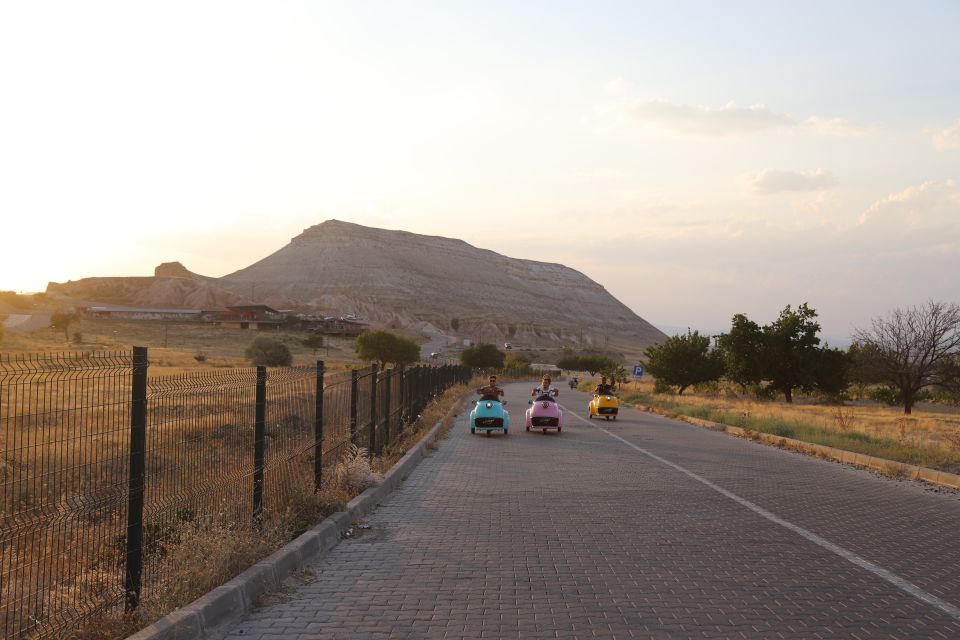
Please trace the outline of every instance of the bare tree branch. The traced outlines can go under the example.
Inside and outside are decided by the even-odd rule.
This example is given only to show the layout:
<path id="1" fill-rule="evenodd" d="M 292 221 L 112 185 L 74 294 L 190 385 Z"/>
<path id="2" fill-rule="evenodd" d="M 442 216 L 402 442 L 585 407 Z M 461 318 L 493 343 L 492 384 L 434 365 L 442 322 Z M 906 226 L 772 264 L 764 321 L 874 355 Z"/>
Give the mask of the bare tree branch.
<path id="1" fill-rule="evenodd" d="M 854 336 L 857 341 L 866 347 L 872 365 L 879 376 L 901 391 L 904 399 L 904 413 L 911 413 L 915 396 L 921 389 L 932 386 L 953 387 L 958 384 L 958 363 L 960 359 L 960 306 L 931 300 L 924 305 L 902 309 L 898 307 L 885 316 L 873 319 L 869 330 L 856 329 Z"/>

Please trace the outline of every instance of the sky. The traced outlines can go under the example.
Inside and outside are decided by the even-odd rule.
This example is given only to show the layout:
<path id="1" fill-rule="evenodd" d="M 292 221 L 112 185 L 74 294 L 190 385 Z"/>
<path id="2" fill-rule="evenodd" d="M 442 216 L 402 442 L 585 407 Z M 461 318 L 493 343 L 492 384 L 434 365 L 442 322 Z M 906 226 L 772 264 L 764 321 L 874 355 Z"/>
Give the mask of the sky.
<path id="1" fill-rule="evenodd" d="M 807 302 L 819 312 L 825 337 L 840 341 L 881 313 L 933 299 L 960 303 L 960 8 L 957 2 L 498 2 L 17 2 L 0 0 L 0 290 L 43 291 L 47 282 L 111 275 L 150 275 L 160 262 L 178 260 L 202 275 L 223 276 L 274 252 L 305 228 L 329 219 L 452 237 L 511 256 L 566 264 L 587 274 L 647 320 L 661 326 L 724 330 L 736 312 L 767 323 L 786 305 Z"/>

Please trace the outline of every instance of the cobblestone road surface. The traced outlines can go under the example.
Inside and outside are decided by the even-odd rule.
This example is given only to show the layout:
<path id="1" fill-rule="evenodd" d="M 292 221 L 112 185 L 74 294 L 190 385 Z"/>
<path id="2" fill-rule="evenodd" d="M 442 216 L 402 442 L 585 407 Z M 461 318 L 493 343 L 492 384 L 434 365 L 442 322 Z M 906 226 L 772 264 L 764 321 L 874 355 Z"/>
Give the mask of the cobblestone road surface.
<path id="1" fill-rule="evenodd" d="M 948 609 L 960 605 L 960 499 L 955 495 L 756 444 L 633 410 L 625 410 L 616 422 L 585 422 L 587 394 L 564 392 L 560 399 L 567 409 L 563 434 L 522 431 L 527 386 L 507 387 L 513 426 L 509 437 L 469 435 L 465 412 L 448 438 L 367 521 L 372 526 L 359 538 L 345 541 L 310 567 L 313 579 L 222 632 L 228 640 L 296 640 L 339 638 L 960 638 L 960 619 Z M 853 563 L 835 550 L 854 554 L 883 575 Z M 825 547 L 781 524 L 785 522 L 835 547 Z M 940 606 L 920 600 L 927 595 L 940 600 Z"/>

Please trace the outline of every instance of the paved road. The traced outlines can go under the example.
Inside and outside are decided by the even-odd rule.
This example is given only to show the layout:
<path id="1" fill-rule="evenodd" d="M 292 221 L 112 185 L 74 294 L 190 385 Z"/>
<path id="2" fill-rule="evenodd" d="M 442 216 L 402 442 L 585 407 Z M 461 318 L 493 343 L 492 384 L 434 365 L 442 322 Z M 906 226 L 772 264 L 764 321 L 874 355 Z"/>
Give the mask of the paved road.
<path id="1" fill-rule="evenodd" d="M 958 496 L 768 447 L 629 409 L 615 422 L 584 421 L 587 394 L 562 390 L 566 424 L 562 434 L 522 431 L 527 386 L 511 385 L 507 389 L 514 426 L 509 437 L 470 435 L 463 414 L 449 438 L 368 521 L 372 526 L 361 538 L 345 541 L 311 567 L 317 578 L 280 602 L 257 610 L 225 633 L 229 639 L 377 638 L 960 638 L 960 500 Z"/>
<path id="2" fill-rule="evenodd" d="M 421 345 L 421 352 L 420 359 L 429 362 L 431 353 L 444 351 L 451 342 L 451 338 L 441 333 L 424 334 L 428 338 L 427 342 Z"/>

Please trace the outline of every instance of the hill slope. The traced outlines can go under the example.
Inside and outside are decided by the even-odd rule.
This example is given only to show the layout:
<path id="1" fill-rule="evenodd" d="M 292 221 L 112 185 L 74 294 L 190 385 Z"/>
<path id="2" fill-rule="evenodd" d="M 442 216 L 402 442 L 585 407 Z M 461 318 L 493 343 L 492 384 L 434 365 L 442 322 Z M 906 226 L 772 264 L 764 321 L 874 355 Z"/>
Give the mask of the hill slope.
<path id="1" fill-rule="evenodd" d="M 666 337 L 582 273 L 561 265 L 511 258 L 453 239 L 372 228 L 333 220 L 308 228 L 284 247 L 252 265 L 221 278 L 206 278 L 189 272 L 177 263 L 160 266 L 154 278 L 93 278 L 60 285 L 51 283 L 48 291 L 79 298 L 118 303 L 173 306 L 209 306 L 251 299 L 280 308 L 359 314 L 376 323 L 397 328 L 421 329 L 430 325 L 449 335 L 495 342 L 512 341 L 528 346 L 576 346 L 613 349 L 633 353 Z"/>

